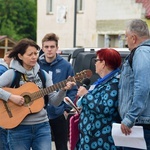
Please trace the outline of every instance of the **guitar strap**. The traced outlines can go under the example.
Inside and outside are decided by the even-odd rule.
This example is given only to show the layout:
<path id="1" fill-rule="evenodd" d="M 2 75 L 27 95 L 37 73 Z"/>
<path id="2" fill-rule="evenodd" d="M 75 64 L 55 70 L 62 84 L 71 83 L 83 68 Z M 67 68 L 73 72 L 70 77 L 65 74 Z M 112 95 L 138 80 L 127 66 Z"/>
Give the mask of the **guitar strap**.
<path id="1" fill-rule="evenodd" d="M 14 70 L 15 72 L 14 78 L 12 83 L 10 87 L 13 88 L 17 88 L 20 86 L 19 83 L 22 76 L 25 81 L 26 81 L 24 74 L 23 74 L 16 70 Z M 38 74 L 42 82 L 43 88 L 46 88 L 46 77 L 43 70 L 39 69 L 39 70 Z M 45 95 L 44 98 L 45 103 L 45 107 L 44 107 L 45 109 L 48 103 L 48 95 Z"/>
<path id="2" fill-rule="evenodd" d="M 39 70 L 38 74 L 42 82 L 43 86 L 43 88 L 46 88 L 46 78 L 45 74 L 43 70 L 39 69 Z M 45 95 L 44 98 L 45 104 L 44 108 L 46 109 L 48 102 L 48 95 Z"/>
<path id="3" fill-rule="evenodd" d="M 13 81 L 10 87 L 13 88 L 18 88 L 19 87 L 19 83 L 21 78 L 21 73 L 16 70 L 14 70 L 15 72 L 14 76 Z"/>

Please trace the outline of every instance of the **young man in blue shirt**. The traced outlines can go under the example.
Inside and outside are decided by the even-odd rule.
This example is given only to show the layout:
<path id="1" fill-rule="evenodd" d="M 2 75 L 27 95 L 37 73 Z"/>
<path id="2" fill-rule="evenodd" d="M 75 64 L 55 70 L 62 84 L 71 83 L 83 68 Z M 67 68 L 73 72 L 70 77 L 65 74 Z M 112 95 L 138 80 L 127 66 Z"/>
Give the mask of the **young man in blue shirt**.
<path id="1" fill-rule="evenodd" d="M 62 81 L 67 79 L 70 76 L 74 76 L 74 72 L 73 68 L 69 62 L 68 62 L 64 59 L 58 54 L 57 55 L 58 45 L 58 41 L 59 39 L 57 35 L 53 33 L 48 33 L 50 34 L 46 34 L 42 40 L 42 51 L 44 52 L 39 58 L 39 62 L 41 69 L 43 69 L 47 72 L 48 72 L 52 79 L 54 84 L 55 84 Z M 52 132 L 54 137 L 56 149 L 59 150 L 66 150 L 68 149 L 67 145 L 68 139 L 68 126 L 65 114 L 70 111 L 71 108 L 63 102 L 57 107 L 51 105 L 47 105 L 47 107 L 46 107 Z M 70 98 L 72 100 L 74 100 L 77 92 L 77 87 L 73 87 L 72 89 L 67 91 L 66 96 Z"/>

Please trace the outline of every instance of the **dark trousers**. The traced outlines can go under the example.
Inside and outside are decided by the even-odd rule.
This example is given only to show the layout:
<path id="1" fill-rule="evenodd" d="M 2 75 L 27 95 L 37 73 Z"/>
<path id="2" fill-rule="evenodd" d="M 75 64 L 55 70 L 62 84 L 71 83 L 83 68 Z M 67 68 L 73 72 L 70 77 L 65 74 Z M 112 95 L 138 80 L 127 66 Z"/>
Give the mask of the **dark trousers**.
<path id="1" fill-rule="evenodd" d="M 64 116 L 65 115 L 62 115 L 57 118 L 53 119 L 51 119 L 49 120 L 51 128 L 52 134 L 53 137 L 55 142 L 56 150 L 68 150 L 67 144 L 68 140 L 68 125 L 67 121 Z"/>

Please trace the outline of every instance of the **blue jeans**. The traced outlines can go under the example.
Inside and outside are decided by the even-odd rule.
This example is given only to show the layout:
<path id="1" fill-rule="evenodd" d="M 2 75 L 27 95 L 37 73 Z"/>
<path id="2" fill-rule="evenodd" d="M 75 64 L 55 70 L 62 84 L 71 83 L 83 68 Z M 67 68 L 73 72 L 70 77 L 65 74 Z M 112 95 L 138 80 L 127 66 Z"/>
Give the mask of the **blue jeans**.
<path id="1" fill-rule="evenodd" d="M 8 130 L 9 136 L 9 144 L 10 150 L 30 150 L 31 147 L 32 149 L 33 150 L 51 150 L 51 136 L 49 122 L 45 122 L 43 123 L 32 125 L 20 125 L 14 129 Z"/>
<path id="2" fill-rule="evenodd" d="M 7 130 L 4 129 L 0 127 L 0 150 L 9 150 L 8 143 L 7 134 Z"/>
<path id="3" fill-rule="evenodd" d="M 147 148 L 146 150 L 150 150 L 150 130 L 148 130 L 144 129 L 144 137 L 146 142 Z M 123 150 L 138 150 L 135 148 L 130 148 L 124 147 Z"/>

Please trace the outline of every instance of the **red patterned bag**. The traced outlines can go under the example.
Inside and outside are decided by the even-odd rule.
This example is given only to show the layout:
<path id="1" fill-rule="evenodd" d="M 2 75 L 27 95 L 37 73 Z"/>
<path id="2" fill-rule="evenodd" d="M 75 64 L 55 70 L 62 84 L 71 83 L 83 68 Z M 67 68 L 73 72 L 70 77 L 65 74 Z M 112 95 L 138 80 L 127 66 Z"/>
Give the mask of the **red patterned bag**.
<path id="1" fill-rule="evenodd" d="M 70 150 L 74 150 L 76 146 L 77 142 L 79 138 L 79 128 L 78 130 L 79 118 L 80 114 L 76 113 L 78 114 L 73 115 L 70 119 L 70 123 L 69 138 L 70 146 Z"/>

